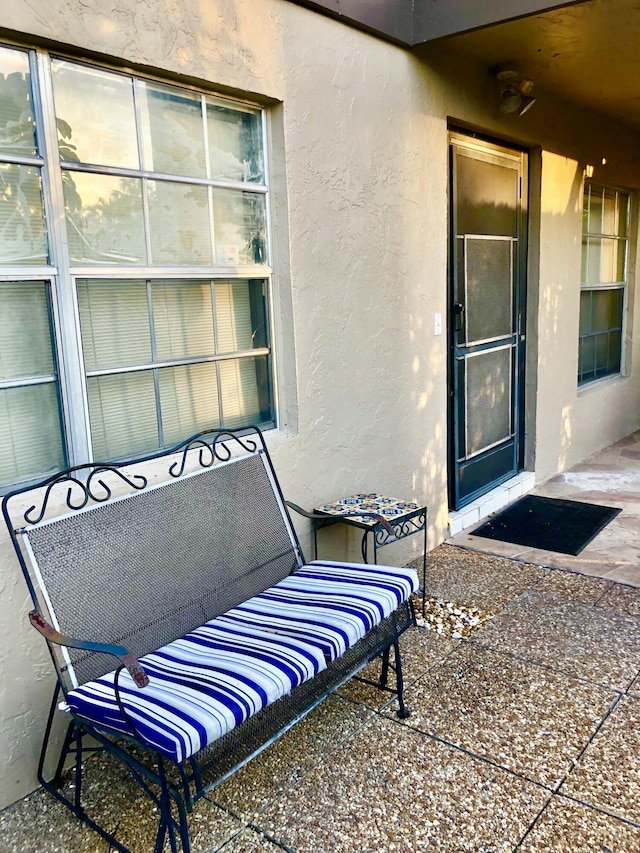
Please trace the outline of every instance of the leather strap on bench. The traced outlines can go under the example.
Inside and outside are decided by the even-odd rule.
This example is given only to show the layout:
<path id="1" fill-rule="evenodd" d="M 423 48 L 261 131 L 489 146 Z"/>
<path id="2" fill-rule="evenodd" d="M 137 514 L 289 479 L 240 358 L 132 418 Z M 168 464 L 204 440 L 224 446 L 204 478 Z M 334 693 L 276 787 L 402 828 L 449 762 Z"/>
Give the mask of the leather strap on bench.
<path id="1" fill-rule="evenodd" d="M 93 652 L 109 654 L 119 659 L 129 672 L 134 682 L 138 688 L 145 688 L 149 683 L 149 679 L 143 668 L 135 657 L 129 653 L 125 646 L 99 643 L 91 641 L 80 640 L 63 635 L 49 624 L 43 617 L 39 611 L 34 609 L 29 614 L 29 620 L 32 626 L 50 642 L 75 648 Z"/>

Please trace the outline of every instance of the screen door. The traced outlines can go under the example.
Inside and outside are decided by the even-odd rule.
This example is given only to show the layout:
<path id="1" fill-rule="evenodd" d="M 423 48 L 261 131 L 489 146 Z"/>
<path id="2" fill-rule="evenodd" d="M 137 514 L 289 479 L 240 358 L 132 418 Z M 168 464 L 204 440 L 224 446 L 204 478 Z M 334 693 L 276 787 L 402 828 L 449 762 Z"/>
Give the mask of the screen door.
<path id="1" fill-rule="evenodd" d="M 452 508 L 458 509 L 516 473 L 522 466 L 525 277 L 526 263 L 526 154 L 522 152 L 460 134 L 450 134 L 450 269 L 449 334 L 450 348 L 449 478 Z"/>

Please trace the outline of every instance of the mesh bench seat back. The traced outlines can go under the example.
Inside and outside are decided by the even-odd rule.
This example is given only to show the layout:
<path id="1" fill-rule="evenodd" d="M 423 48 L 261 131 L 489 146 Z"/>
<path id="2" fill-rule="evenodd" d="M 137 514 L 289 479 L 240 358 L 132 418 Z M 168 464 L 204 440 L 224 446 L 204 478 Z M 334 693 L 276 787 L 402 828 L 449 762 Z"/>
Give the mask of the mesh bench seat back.
<path id="1" fill-rule="evenodd" d="M 280 500 L 275 491 L 262 451 L 99 505 L 32 527 L 26 532 L 41 585 L 52 617 L 62 633 L 83 639 L 124 645 L 138 658 L 167 644 L 286 577 L 299 564 Z M 72 670 L 69 686 L 76 686 L 111 671 L 115 665 L 111 656 L 67 649 Z M 58 663 L 65 670 L 65 659 Z"/>

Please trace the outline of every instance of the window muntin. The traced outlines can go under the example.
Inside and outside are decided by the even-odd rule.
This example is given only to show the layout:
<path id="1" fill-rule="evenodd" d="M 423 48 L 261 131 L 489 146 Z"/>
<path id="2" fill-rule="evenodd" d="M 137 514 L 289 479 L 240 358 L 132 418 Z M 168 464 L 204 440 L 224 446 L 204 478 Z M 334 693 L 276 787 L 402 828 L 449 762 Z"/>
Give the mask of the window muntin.
<path id="1" fill-rule="evenodd" d="M 24 266 L 25 289 L 4 292 L 18 306 L 13 312 L 17 337 L 32 320 L 28 295 L 36 287 L 47 324 L 40 323 L 39 348 L 20 351 L 0 364 L 16 364 L 17 378 L 0 377 L 0 410 L 4 404 L 5 438 L 12 432 L 33 442 L 39 410 L 49 438 L 24 466 L 20 448 L 5 451 L 9 464 L 0 469 L 0 486 L 39 476 L 65 463 L 64 422 L 97 459 L 122 458 L 173 444 L 200 429 L 274 423 L 269 312 L 270 268 L 268 264 L 267 197 L 262 110 L 184 88 L 11 47 L 0 47 L 0 276 Z M 68 250 L 69 266 L 49 267 L 49 244 Z M 74 362 L 61 389 L 55 365 L 60 352 Z M 51 287 L 28 273 L 51 269 Z M 35 146 L 38 138 L 47 139 L 48 163 Z M 54 327 L 58 299 L 66 322 Z M 44 80 L 44 93 L 30 90 L 35 80 Z M 48 365 L 33 372 L 30 358 Z M 35 117 L 44 114 L 42 128 Z M 45 214 L 45 199 L 53 209 Z M 39 75 L 29 72 L 38 63 Z"/>
<path id="2" fill-rule="evenodd" d="M 584 195 L 580 314 L 578 384 L 584 384 L 606 376 L 619 373 L 621 368 L 624 308 L 627 276 L 627 260 L 629 197 L 627 193 L 614 189 L 586 183 Z"/>

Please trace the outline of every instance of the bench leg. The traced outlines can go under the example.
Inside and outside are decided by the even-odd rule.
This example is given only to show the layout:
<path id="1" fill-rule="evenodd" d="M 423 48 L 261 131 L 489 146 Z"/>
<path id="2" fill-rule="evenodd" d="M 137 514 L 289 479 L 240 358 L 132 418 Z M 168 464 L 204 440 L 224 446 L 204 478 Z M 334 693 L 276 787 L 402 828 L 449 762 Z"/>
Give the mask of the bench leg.
<path id="1" fill-rule="evenodd" d="M 389 645 L 382 654 L 381 659 L 382 661 L 380 679 L 380 687 L 385 688 L 388 682 L 389 664 L 390 651 L 391 647 Z"/>
<path id="2" fill-rule="evenodd" d="M 186 810 L 182 798 L 178 795 L 173 794 L 167 779 L 163 760 L 159 759 L 159 777 L 161 784 L 161 792 L 159 800 L 160 810 L 160 818 L 158 831 L 154 848 L 154 853 L 162 853 L 165 840 L 168 836 L 171 853 L 178 853 L 176 829 L 178 829 L 183 853 L 190 853 L 190 842 L 186 816 Z M 178 822 L 174 819 L 172 811 L 172 802 L 176 805 L 178 812 Z"/>
<path id="3" fill-rule="evenodd" d="M 108 751 L 122 762 L 148 797 L 151 805 L 156 805 L 160 814 L 154 849 L 154 853 L 162 853 L 168 838 L 171 853 L 190 853 L 190 842 L 186 815 L 187 809 L 184 798 L 171 785 L 166 775 L 162 759 L 158 759 L 158 773 L 150 771 L 105 737 L 94 731 L 87 732 L 71 718 L 68 725 L 54 774 L 51 779 L 45 778 L 44 769 L 59 696 L 59 685 L 54 692 L 46 727 L 37 770 L 38 780 L 44 789 L 63 804 L 76 816 L 108 842 L 110 849 L 124 853 L 131 853 L 128 849 L 87 814 L 82 806 L 83 774 L 83 759 L 89 754 L 104 750 Z M 73 798 L 66 796 L 62 789 L 64 784 L 63 775 L 66 761 L 72 754 L 75 760 Z M 83 745 L 83 738 L 91 734 L 103 746 Z M 149 785 L 159 786 L 160 790 L 157 794 Z M 174 817 L 174 805 L 178 816 Z"/>
<path id="4" fill-rule="evenodd" d="M 410 712 L 407 708 L 404 702 L 404 686 L 401 657 L 398 640 L 396 639 L 393 644 L 395 657 L 396 683 L 399 708 L 397 712 L 398 718 L 405 719 L 410 716 Z"/>
<path id="5" fill-rule="evenodd" d="M 394 670 L 396 675 L 396 689 L 399 706 L 397 714 L 401 719 L 406 719 L 410 714 L 404 702 L 404 685 L 400 650 L 398 641 L 397 639 L 382 652 L 381 658 L 382 664 L 379 685 L 383 690 L 387 686 L 389 671 L 390 668 Z M 394 661 L 393 666 L 390 662 L 390 653 L 392 646 L 394 650 Z"/>

